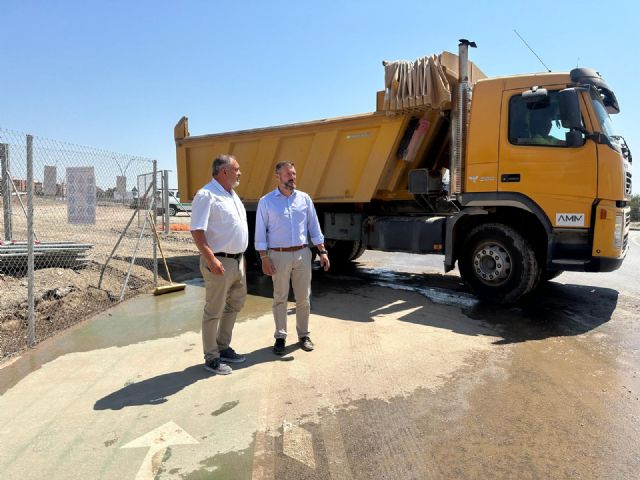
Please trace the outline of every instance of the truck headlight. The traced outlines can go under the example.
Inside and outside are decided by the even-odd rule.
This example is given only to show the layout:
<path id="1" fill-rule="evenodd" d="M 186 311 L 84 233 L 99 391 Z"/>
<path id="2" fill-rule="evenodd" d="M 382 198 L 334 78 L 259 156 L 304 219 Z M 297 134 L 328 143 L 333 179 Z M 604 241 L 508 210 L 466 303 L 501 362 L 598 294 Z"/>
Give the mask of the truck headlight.
<path id="1" fill-rule="evenodd" d="M 622 248 L 624 229 L 625 222 L 624 221 L 624 214 L 616 214 L 616 220 L 614 234 L 614 240 L 615 248 L 620 249 Z"/>

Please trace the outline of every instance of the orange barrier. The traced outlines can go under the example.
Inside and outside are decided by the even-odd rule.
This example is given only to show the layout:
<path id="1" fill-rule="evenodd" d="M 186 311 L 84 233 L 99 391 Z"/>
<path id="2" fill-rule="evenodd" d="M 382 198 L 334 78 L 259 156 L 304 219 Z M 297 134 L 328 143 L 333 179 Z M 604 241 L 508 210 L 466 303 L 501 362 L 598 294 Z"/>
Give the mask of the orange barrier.
<path id="1" fill-rule="evenodd" d="M 170 224 L 170 228 L 168 228 L 172 231 L 189 231 L 190 229 L 190 225 L 188 224 Z"/>
<path id="2" fill-rule="evenodd" d="M 190 231 L 190 225 L 188 224 L 170 224 L 169 226 L 169 230 L 172 231 Z M 164 230 L 162 226 L 159 225 L 155 227 L 157 231 L 161 231 Z"/>

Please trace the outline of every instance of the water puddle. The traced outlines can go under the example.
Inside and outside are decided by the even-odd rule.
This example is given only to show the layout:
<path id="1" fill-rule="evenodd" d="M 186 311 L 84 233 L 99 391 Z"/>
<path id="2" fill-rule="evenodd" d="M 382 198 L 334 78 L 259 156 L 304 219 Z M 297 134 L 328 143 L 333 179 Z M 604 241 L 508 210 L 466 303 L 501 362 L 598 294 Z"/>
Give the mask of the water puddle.
<path id="1" fill-rule="evenodd" d="M 65 354 L 76 352 L 83 352 L 112 347 L 121 347 L 145 341 L 177 336 L 186 332 L 200 332 L 205 293 L 204 284 L 201 278 L 187 282 L 186 290 L 158 296 L 142 295 L 115 306 L 110 309 L 43 342 L 32 350 L 24 352 L 21 356 L 0 367 L 0 394 L 43 365 Z M 245 306 L 238 316 L 237 322 L 244 322 L 270 311 L 272 299 L 261 296 L 248 295 Z"/>

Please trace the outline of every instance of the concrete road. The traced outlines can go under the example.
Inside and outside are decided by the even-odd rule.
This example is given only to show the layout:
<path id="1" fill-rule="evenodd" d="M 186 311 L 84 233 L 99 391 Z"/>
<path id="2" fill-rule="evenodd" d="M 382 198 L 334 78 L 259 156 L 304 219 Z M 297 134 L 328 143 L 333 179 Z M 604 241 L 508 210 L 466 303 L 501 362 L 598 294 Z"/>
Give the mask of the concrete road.
<path id="1" fill-rule="evenodd" d="M 516 308 L 498 308 L 476 302 L 454 274 L 441 275 L 441 258 L 368 252 L 355 269 L 328 274 L 314 273 L 311 326 L 317 349 L 309 354 L 290 344 L 285 358 L 271 354 L 273 323 L 270 313 L 270 279 L 255 275 L 250 278 L 250 298 L 234 333 L 233 347 L 249 356 L 230 376 L 211 376 L 202 370 L 199 323 L 204 288 L 195 281 L 183 293 L 135 299 L 44 343 L 0 369 L 0 479 L 140 479 L 161 478 L 272 479 L 579 478 L 636 479 L 640 468 L 640 327 L 640 234 L 632 231 L 630 254 L 620 271 L 606 274 L 562 274 L 529 302 Z"/>

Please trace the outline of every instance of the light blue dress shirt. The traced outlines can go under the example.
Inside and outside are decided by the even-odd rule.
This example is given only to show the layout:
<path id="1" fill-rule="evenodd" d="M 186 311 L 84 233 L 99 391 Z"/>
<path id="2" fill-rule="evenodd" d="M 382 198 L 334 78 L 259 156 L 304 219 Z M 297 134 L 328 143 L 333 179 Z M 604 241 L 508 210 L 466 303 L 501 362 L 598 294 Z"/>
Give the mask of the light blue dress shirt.
<path id="1" fill-rule="evenodd" d="M 296 190 L 288 197 L 283 195 L 277 187 L 275 190 L 262 197 L 258 204 L 256 217 L 255 240 L 255 249 L 259 251 L 274 248 L 290 247 L 308 244 L 309 238 L 314 246 L 324 242 L 324 237 L 321 231 L 316 211 L 310 196 L 303 192 Z"/>

